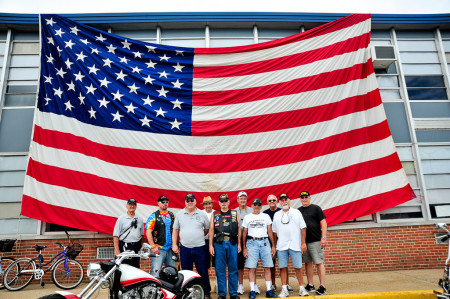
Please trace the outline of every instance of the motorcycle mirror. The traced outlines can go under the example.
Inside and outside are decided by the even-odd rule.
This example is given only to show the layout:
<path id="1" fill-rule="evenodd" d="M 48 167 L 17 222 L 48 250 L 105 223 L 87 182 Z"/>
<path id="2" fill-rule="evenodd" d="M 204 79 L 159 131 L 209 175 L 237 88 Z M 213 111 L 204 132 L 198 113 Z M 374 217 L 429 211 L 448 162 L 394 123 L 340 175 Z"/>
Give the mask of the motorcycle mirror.
<path id="1" fill-rule="evenodd" d="M 437 229 L 447 230 L 445 229 L 447 229 L 447 225 L 444 223 L 437 223 L 436 225 Z"/>

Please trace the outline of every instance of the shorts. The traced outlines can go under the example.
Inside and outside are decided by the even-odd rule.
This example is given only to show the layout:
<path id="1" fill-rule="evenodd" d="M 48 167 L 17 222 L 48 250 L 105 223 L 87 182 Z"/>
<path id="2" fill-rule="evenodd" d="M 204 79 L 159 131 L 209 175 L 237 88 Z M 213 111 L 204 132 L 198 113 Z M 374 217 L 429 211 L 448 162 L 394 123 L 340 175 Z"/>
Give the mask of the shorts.
<path id="1" fill-rule="evenodd" d="M 307 243 L 307 251 L 301 255 L 304 263 L 314 262 L 314 264 L 322 264 L 324 261 L 324 251 L 321 247 L 320 241 L 315 242 Z"/>
<path id="2" fill-rule="evenodd" d="M 294 268 L 298 269 L 302 268 L 302 255 L 301 251 L 297 251 L 289 249 L 287 250 L 281 250 L 277 251 L 278 265 L 279 269 L 288 267 L 289 256 L 291 257 L 292 263 Z"/>
<path id="3" fill-rule="evenodd" d="M 237 254 L 237 264 L 238 270 L 243 270 L 245 265 L 246 259 L 243 255 L 243 250 L 240 250 L 242 251 Z"/>
<path id="4" fill-rule="evenodd" d="M 246 268 L 257 268 L 259 258 L 261 258 L 262 265 L 266 268 L 269 268 L 274 266 L 271 254 L 271 249 L 270 244 L 267 239 L 263 240 L 257 240 L 247 239 L 246 246 L 248 254 L 245 265 Z"/>

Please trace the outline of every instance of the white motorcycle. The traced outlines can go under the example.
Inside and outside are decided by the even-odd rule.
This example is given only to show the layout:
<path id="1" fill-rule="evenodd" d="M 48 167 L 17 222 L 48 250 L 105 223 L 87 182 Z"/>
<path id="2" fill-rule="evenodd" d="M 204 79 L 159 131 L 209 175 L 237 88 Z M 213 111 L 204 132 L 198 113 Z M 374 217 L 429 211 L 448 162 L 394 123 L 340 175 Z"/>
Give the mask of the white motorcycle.
<path id="1" fill-rule="evenodd" d="M 109 299 L 171 299 L 176 297 L 183 299 L 204 299 L 204 292 L 201 282 L 201 276 L 195 272 L 187 270 L 178 271 L 175 267 L 166 267 L 161 270 L 158 278 L 157 278 L 142 270 L 123 263 L 125 259 L 136 257 L 147 259 L 153 254 L 149 246 L 145 242 L 139 254 L 132 252 L 124 252 L 119 254 L 116 259 L 108 262 L 92 263 L 88 264 L 87 276 L 92 280 L 81 293 L 76 295 L 63 291 L 58 291 L 54 294 L 42 297 L 39 299 L 61 299 L 65 298 L 78 299 L 89 299 L 100 287 L 109 289 Z"/>
<path id="2" fill-rule="evenodd" d="M 439 280 L 439 286 L 442 287 L 443 291 L 434 291 L 434 292 L 437 296 L 437 298 L 444 299 L 450 299 L 450 281 L 449 277 L 450 271 L 450 241 L 449 244 L 448 256 L 446 260 L 444 269 L 444 273 L 443 277 Z M 447 232 L 441 236 L 436 237 L 436 239 L 438 239 L 442 242 L 446 242 L 450 237 L 450 232 L 445 223 L 438 223 L 437 225 L 437 229 L 444 230 Z"/>

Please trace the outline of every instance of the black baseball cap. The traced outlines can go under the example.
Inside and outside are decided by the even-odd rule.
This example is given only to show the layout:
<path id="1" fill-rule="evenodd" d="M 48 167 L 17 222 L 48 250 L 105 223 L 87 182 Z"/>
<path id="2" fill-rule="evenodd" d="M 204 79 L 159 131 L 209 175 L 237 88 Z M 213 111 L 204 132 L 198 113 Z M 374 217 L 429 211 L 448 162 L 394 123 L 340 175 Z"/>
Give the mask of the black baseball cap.
<path id="1" fill-rule="evenodd" d="M 161 202 L 166 200 L 169 201 L 169 199 L 164 195 L 162 195 L 158 198 L 158 202 Z"/>
<path id="2" fill-rule="evenodd" d="M 262 203 L 261 199 L 257 198 L 256 197 L 253 201 L 253 204 L 258 203 L 258 204 L 262 204 Z"/>
<path id="3" fill-rule="evenodd" d="M 222 194 L 219 196 L 219 201 L 221 202 L 230 200 L 229 199 L 229 198 L 227 194 Z"/>
<path id="4" fill-rule="evenodd" d="M 279 199 L 284 198 L 290 199 L 289 198 L 289 196 L 285 193 L 281 194 L 279 197 Z"/>
<path id="5" fill-rule="evenodd" d="M 185 196 L 185 200 L 190 199 L 196 199 L 194 195 L 195 194 L 190 193 Z"/>
<path id="6" fill-rule="evenodd" d="M 128 198 L 127 204 L 135 204 L 136 206 L 137 202 L 136 199 L 132 198 L 130 198 L 129 200 Z"/>
<path id="7" fill-rule="evenodd" d="M 303 196 L 308 196 L 309 198 L 310 195 L 308 191 L 303 191 L 300 193 L 300 197 Z"/>

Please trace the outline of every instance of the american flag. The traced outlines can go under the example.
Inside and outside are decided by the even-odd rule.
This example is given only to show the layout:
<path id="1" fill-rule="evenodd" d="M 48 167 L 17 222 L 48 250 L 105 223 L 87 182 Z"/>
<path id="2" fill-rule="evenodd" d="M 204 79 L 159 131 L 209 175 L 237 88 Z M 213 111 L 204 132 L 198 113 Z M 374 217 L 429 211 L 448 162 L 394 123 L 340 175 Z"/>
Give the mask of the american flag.
<path id="1" fill-rule="evenodd" d="M 57 15 L 41 15 L 41 71 L 33 137 L 25 183 L 22 210 L 23 215 L 49 222 L 89 230 L 110 233 L 118 216 L 124 213 L 127 198 L 137 198 L 138 212 L 144 219 L 157 207 L 157 197 L 167 195 L 172 209 L 184 208 L 184 194 L 194 193 L 199 201 L 206 195 L 216 200 L 220 194 L 227 193 L 232 199 L 232 207 L 238 206 L 235 199 L 239 191 L 246 191 L 250 198 L 262 198 L 264 204 L 268 195 L 286 193 L 293 199 L 293 207 L 299 206 L 299 193 L 305 189 L 313 195 L 313 202 L 323 207 L 331 225 L 398 205 L 415 197 L 400 162 L 391 136 L 378 89 L 369 50 L 371 15 L 351 15 L 302 33 L 273 41 L 246 46 L 219 48 L 186 48 L 147 43 L 122 37 L 86 26 Z"/>

